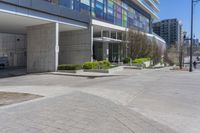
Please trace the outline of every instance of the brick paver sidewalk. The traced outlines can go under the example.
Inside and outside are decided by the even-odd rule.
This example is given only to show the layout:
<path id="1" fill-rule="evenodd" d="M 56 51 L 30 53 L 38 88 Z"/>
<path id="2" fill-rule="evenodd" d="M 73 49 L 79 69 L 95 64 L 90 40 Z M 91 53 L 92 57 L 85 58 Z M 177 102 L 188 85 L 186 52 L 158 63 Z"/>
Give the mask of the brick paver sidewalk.
<path id="1" fill-rule="evenodd" d="M 161 125 L 154 121 L 149 120 L 137 113 L 130 110 L 123 106 L 116 105 L 108 100 L 103 99 L 99 97 L 79 92 L 75 92 L 70 94 L 56 97 L 52 98 L 43 99 L 39 101 L 27 103 L 19 106 L 3 107 L 0 111 L 0 132 L 3 133 L 175 133 L 169 128 Z"/>

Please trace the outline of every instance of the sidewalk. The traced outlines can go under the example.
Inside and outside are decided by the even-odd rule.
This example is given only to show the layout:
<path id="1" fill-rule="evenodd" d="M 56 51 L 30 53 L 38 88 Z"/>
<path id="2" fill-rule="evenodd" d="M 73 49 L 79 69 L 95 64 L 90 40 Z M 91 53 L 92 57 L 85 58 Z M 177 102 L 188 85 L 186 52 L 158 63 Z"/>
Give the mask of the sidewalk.
<path id="1" fill-rule="evenodd" d="M 85 93 L 79 92 L 75 92 L 73 93 L 53 98 L 44 99 L 39 101 L 8 108 L 0 109 L 0 127 L 1 133 L 176 133 L 172 129 L 157 122 L 149 119 L 134 111 L 127 108 L 123 106 L 117 105 L 110 101 L 96 96 Z"/>

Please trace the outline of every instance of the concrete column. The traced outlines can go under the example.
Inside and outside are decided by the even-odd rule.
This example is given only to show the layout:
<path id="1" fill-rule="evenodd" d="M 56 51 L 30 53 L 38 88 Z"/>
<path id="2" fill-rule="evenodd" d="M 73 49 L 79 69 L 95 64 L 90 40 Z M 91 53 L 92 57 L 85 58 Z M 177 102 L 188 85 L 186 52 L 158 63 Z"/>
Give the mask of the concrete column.
<path id="1" fill-rule="evenodd" d="M 92 25 L 90 29 L 91 36 L 90 34 L 91 38 L 91 61 L 94 61 L 93 55 L 94 57 L 94 50 L 93 52 L 94 43 L 93 45 L 94 41 L 93 37 L 94 33 L 94 29 Z"/>
<path id="2" fill-rule="evenodd" d="M 103 45 L 103 59 L 105 60 L 109 60 L 109 43 L 107 42 L 105 42 L 101 45 Z"/>
<path id="3" fill-rule="evenodd" d="M 60 40 L 59 44 L 60 48 L 59 59 L 59 64 L 80 64 L 88 61 L 92 61 L 93 59 L 93 28 L 91 27 L 92 28 L 81 30 L 70 31 L 62 32 L 60 34 Z"/>
<path id="4" fill-rule="evenodd" d="M 59 36 L 59 30 L 58 23 L 50 23 L 48 24 L 40 25 L 29 27 L 27 29 L 27 71 L 30 72 L 42 72 L 55 71 L 57 70 L 58 62 L 58 58 L 59 48 L 58 44 Z"/>

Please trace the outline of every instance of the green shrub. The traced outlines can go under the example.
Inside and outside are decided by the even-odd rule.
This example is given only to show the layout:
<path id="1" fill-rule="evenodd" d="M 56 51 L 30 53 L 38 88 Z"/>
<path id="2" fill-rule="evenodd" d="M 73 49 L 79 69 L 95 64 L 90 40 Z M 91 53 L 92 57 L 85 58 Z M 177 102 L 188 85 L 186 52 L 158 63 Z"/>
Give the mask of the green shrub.
<path id="1" fill-rule="evenodd" d="M 105 61 L 101 61 L 89 62 L 85 62 L 83 65 L 83 69 L 106 69 L 110 68 L 111 65 L 109 61 L 103 60 Z"/>
<path id="2" fill-rule="evenodd" d="M 123 60 L 123 64 L 129 64 L 131 59 L 132 58 L 126 58 Z"/>
<path id="3" fill-rule="evenodd" d="M 110 68 L 111 65 L 109 61 L 105 60 L 101 61 L 98 61 L 98 66 L 97 64 L 98 67 L 96 68 L 101 69 L 106 69 Z"/>
<path id="4" fill-rule="evenodd" d="M 83 65 L 83 69 L 96 69 L 98 64 L 97 62 L 85 62 Z"/>
<path id="5" fill-rule="evenodd" d="M 58 66 L 58 70 L 65 70 L 65 65 L 63 64 Z"/>
<path id="6" fill-rule="evenodd" d="M 63 64 L 58 66 L 58 70 L 78 70 L 82 69 L 82 65 L 76 64 Z"/>
<path id="7" fill-rule="evenodd" d="M 82 65 L 76 64 L 72 64 L 70 65 L 66 65 L 66 70 L 78 70 L 82 69 Z"/>
<path id="8" fill-rule="evenodd" d="M 133 59 L 133 64 L 142 64 L 143 62 L 150 61 L 150 58 L 138 58 L 134 60 Z"/>

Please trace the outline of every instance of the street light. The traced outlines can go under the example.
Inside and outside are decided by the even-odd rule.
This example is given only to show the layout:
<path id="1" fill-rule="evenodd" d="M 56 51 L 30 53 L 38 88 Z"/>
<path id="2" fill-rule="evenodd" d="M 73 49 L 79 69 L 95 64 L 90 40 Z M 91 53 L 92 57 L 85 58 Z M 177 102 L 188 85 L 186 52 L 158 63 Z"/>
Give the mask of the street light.
<path id="1" fill-rule="evenodd" d="M 200 0 L 192 0 L 191 5 L 191 36 L 190 40 L 191 38 L 190 52 L 190 67 L 189 71 L 192 72 L 193 68 L 193 26 L 194 12 L 194 4 L 200 1 Z"/>

